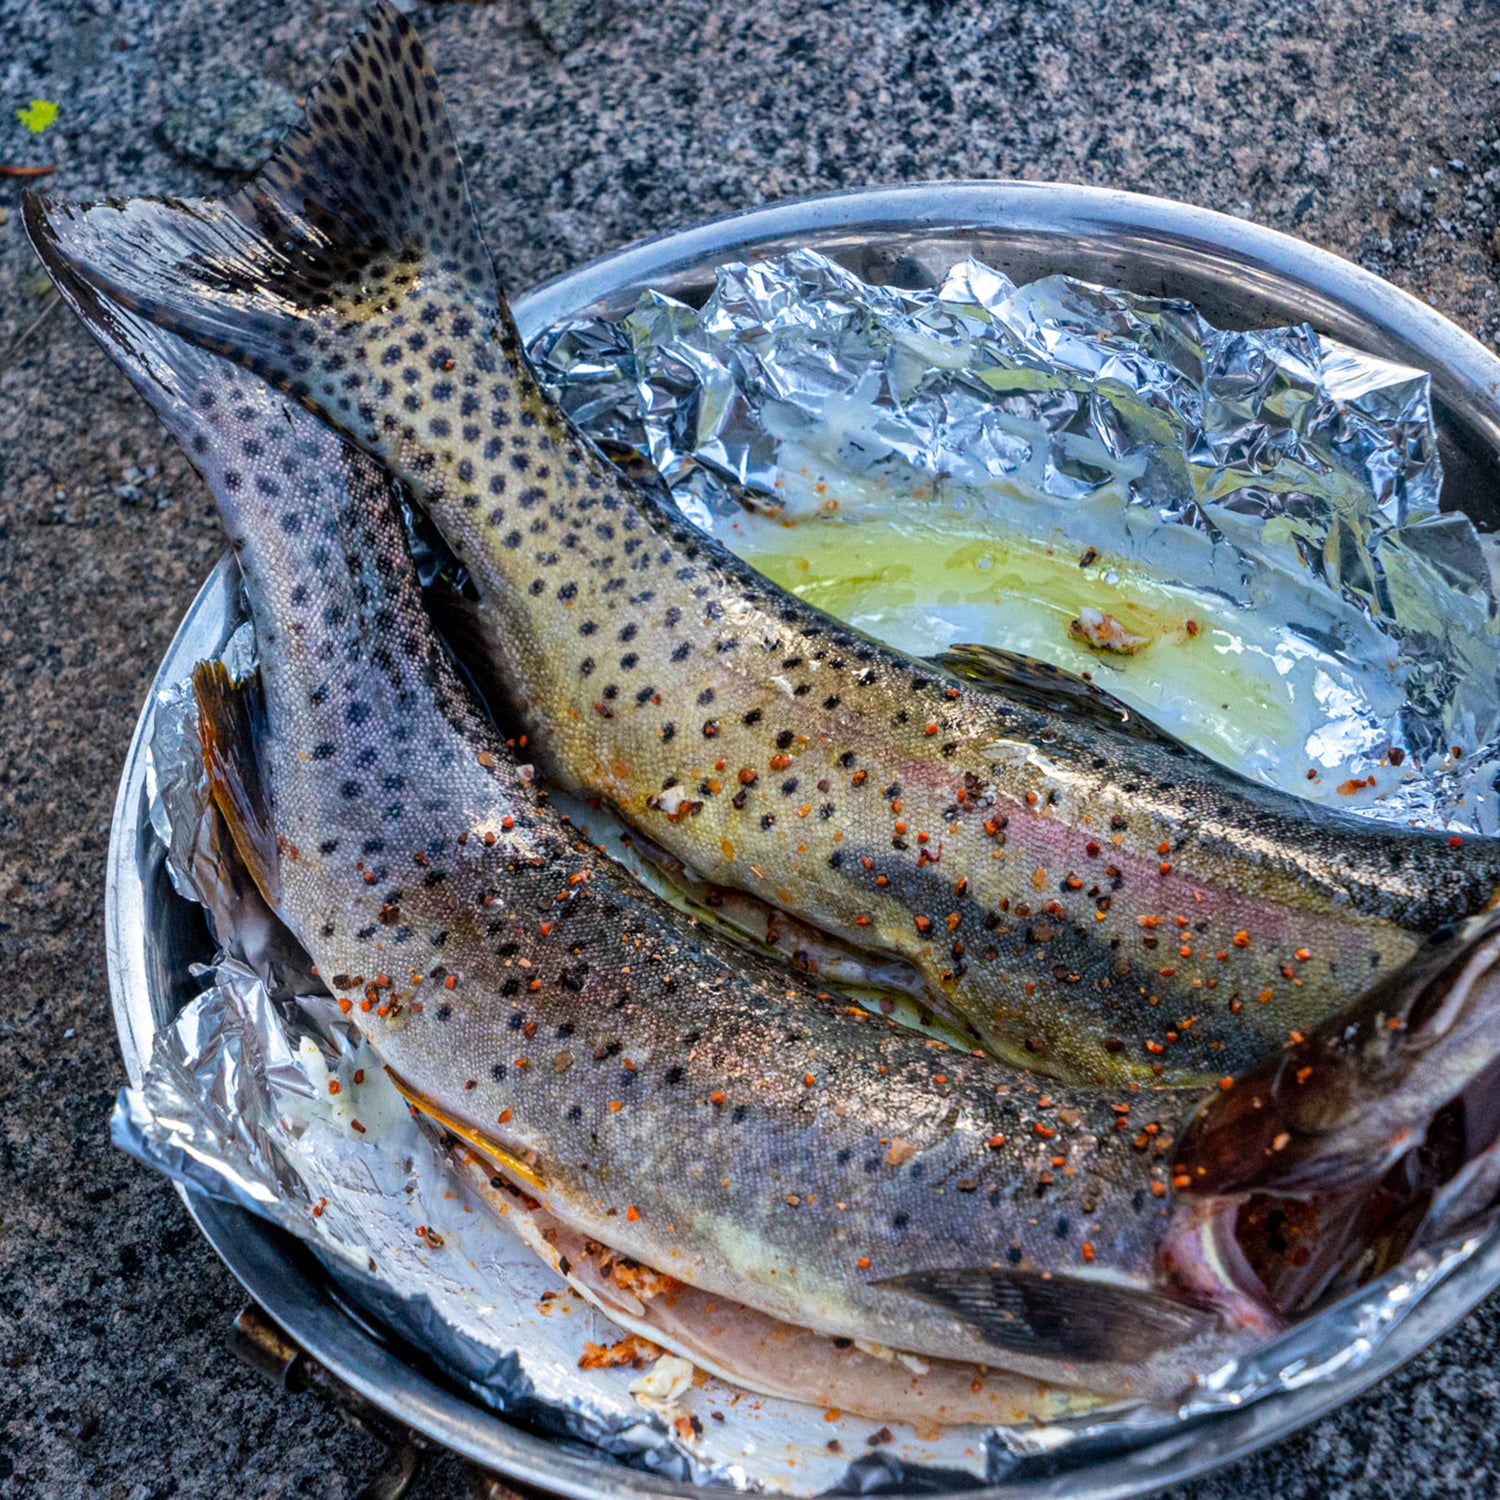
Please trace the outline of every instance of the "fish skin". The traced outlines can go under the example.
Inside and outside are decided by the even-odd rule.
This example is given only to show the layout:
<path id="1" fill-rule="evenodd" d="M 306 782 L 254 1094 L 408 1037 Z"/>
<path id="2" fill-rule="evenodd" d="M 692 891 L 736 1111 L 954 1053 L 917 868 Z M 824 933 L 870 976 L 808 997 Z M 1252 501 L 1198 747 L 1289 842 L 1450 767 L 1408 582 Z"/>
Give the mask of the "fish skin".
<path id="1" fill-rule="evenodd" d="M 994 1055 L 1066 1078 L 1198 1081 L 1236 1072 L 1345 1003 L 1373 975 L 1410 957 L 1424 932 L 1483 907 L 1500 885 L 1497 843 L 1362 823 L 1249 783 L 1170 740 L 1122 734 L 1076 708 L 1077 684 L 1059 698 L 994 692 L 873 643 L 779 590 L 616 471 L 580 436 L 534 381 L 475 223 L 435 80 L 411 32 L 389 43 L 407 73 L 371 83 L 355 46 L 311 101 L 307 118 L 255 184 L 223 203 L 134 202 L 52 210 L 52 232 L 81 276 L 162 325 L 244 364 L 328 417 L 408 483 L 469 570 L 481 594 L 479 632 L 532 737 L 540 767 L 560 785 L 600 795 L 708 882 L 745 888 L 845 941 L 917 966 L 938 1003 Z M 359 109 L 401 120 L 419 146 L 395 153 Z M 1098 693 L 1105 717 L 1129 713 Z"/>
<path id="2" fill-rule="evenodd" d="M 1252 784 L 1165 737 L 1119 734 L 1093 713 L 1037 707 L 1037 694 L 1000 694 L 876 644 L 778 589 L 605 462 L 534 381 L 478 232 L 435 80 L 414 35 L 377 14 L 366 53 L 358 41 L 311 100 L 306 119 L 254 184 L 223 203 L 150 201 L 52 208 L 50 232 L 79 276 L 168 329 L 240 362 L 331 420 L 408 484 L 469 570 L 480 593 L 479 632 L 552 780 L 603 797 L 707 882 L 742 887 L 844 940 L 917 966 L 935 1001 L 994 1055 L 1063 1078 L 1195 1082 L 1235 1073 L 1345 1004 L 1371 976 L 1410 957 L 1424 933 L 1485 906 L 1500 885 L 1500 843 L 1373 825 Z M 395 150 L 371 121 L 384 110 L 416 144 Z M 406 72 L 373 79 L 367 64 L 382 45 Z"/>
<path id="3" fill-rule="evenodd" d="M 802 1327 L 931 1356 L 967 1360 L 1118 1398 L 1174 1390 L 1275 1322 L 1250 1293 L 1225 1281 L 1197 1305 L 1175 1299 L 1160 1254 L 1176 1223 L 1166 1153 L 1196 1099 L 1191 1093 L 1061 1088 L 882 1020 L 708 934 L 637 886 L 553 813 L 464 690 L 423 608 L 390 481 L 372 461 L 264 382 L 145 323 L 96 295 L 43 247 L 63 291 L 183 444 L 218 501 L 254 620 L 260 661 L 255 709 L 216 664 L 195 673 L 210 785 L 260 888 L 403 1087 L 479 1142 L 562 1223 L 672 1277 Z M 253 717 L 261 732 L 251 748 L 240 731 Z"/>

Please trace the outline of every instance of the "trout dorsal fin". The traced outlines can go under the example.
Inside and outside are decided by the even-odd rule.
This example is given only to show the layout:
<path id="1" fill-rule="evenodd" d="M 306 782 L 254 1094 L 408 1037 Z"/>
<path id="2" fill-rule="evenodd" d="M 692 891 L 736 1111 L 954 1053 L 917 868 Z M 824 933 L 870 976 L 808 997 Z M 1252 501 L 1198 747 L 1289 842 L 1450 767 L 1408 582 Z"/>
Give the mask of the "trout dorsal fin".
<path id="1" fill-rule="evenodd" d="M 271 910 L 279 910 L 279 856 L 257 747 L 264 732 L 264 709 L 259 672 L 235 682 L 222 661 L 202 661 L 195 667 L 192 681 L 197 708 L 200 745 L 211 798 L 228 827 L 236 851 Z"/>
<path id="2" fill-rule="evenodd" d="M 954 646 L 931 659 L 935 665 L 968 682 L 1036 711 L 1064 715 L 1074 722 L 1082 722 L 1177 752 L 1187 750 L 1181 741 L 1144 719 L 1138 712 L 1106 690 L 1046 661 L 992 646 L 967 643 Z"/>
<path id="3" fill-rule="evenodd" d="M 420 276 L 456 279 L 474 310 L 499 316 L 495 272 L 475 219 L 460 158 L 436 81 L 415 28 L 388 0 L 382 0 L 309 100 L 306 113 L 259 175 L 241 191 L 219 202 L 146 198 L 74 206 L 28 197 L 27 230 L 49 268 L 60 258 L 109 298 L 205 348 L 230 355 L 301 398 L 310 390 L 305 377 L 316 353 L 301 336 L 306 324 L 357 322 L 399 297 Z"/>

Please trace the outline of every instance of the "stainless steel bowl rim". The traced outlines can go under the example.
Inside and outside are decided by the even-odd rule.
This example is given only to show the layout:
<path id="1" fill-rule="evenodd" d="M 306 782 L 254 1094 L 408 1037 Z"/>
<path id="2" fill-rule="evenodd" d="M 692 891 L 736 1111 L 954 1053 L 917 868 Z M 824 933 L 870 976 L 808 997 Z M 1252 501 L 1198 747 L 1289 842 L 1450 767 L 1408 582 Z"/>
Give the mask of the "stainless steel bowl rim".
<path id="1" fill-rule="evenodd" d="M 920 244 L 982 235 L 1069 268 L 1080 247 L 1090 247 L 1091 265 L 1115 253 L 1135 269 L 1116 284 L 1171 294 L 1182 275 L 1219 276 L 1258 305 L 1293 308 L 1317 328 L 1431 373 L 1436 397 L 1484 459 L 1481 470 L 1491 489 L 1500 454 L 1500 361 L 1453 323 L 1415 298 L 1335 254 L 1228 215 L 1146 195 L 1064 184 L 999 181 L 923 184 L 814 197 L 736 214 L 628 246 L 542 284 L 512 304 L 524 337 L 590 311 L 621 308 L 641 290 L 703 286 L 712 266 L 809 244 L 834 256 L 871 243 Z M 392 1416 L 490 1469 L 551 1491 L 576 1497 L 698 1495 L 705 1492 L 552 1441 L 513 1425 L 405 1361 L 336 1299 L 312 1259 L 279 1231 L 244 1211 L 182 1189 L 189 1211 L 209 1242 L 246 1289 L 313 1357 Z M 1361 1367 L 1190 1426 L 1171 1438 L 1055 1476 L 964 1492 L 988 1500 L 1119 1500 L 1181 1481 L 1278 1440 L 1349 1400 L 1424 1348 L 1500 1284 L 1500 1253 L 1480 1254 L 1431 1291 Z M 230 586 L 233 563 L 226 557 L 211 574 L 186 615 L 152 684 L 125 761 L 113 816 L 106 882 L 106 946 L 112 1004 L 127 1074 L 138 1085 L 157 1024 L 147 891 L 141 857 L 154 835 L 145 819 L 147 750 L 156 695 L 214 647 L 209 599 Z M 1141 266 L 1160 270 L 1161 286 L 1141 285 Z"/>

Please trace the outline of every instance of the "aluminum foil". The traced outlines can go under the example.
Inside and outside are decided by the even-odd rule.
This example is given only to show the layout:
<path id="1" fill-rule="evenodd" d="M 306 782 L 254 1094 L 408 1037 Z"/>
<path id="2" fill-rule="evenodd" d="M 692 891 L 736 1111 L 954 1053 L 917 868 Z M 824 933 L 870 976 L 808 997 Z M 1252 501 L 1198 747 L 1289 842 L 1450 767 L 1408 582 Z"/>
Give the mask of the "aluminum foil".
<path id="1" fill-rule="evenodd" d="M 604 447 L 646 460 L 683 512 L 781 583 L 904 649 L 928 655 L 965 640 L 1004 646 L 1087 672 L 1161 725 L 1265 782 L 1377 816 L 1500 832 L 1500 634 L 1487 550 L 1466 517 L 1439 512 L 1442 478 L 1427 375 L 1362 355 L 1303 326 L 1254 332 L 1216 330 L 1187 302 L 1144 297 L 1055 275 L 1021 287 L 974 259 L 960 262 L 931 290 L 874 286 L 805 249 L 768 262 L 725 265 L 701 308 L 648 291 L 622 321 L 570 321 L 535 338 L 530 352 L 552 393 Z M 1069 625 L 1084 609 L 1142 624 L 1140 654 L 1096 653 Z"/>
<path id="2" fill-rule="evenodd" d="M 585 1341 L 608 1347 L 622 1332 L 568 1288 L 481 1195 L 450 1142 L 412 1115 L 385 1079 L 378 1059 L 316 983 L 304 954 L 236 871 L 205 795 L 188 681 L 158 693 L 150 741 L 149 815 L 178 895 L 203 905 L 221 947 L 193 970 L 204 987 L 156 1037 L 142 1087 L 122 1091 L 111 1121 L 115 1143 L 172 1179 L 255 1212 L 305 1241 L 346 1295 L 479 1402 L 542 1430 L 590 1443 L 621 1461 L 705 1485 L 793 1494 L 905 1492 L 1005 1480 L 1034 1482 L 1039 1495 L 1063 1495 L 1070 1469 L 1170 1436 L 1270 1395 L 1346 1375 L 1376 1356 L 1389 1333 L 1465 1260 L 1497 1251 L 1489 1224 L 1457 1226 L 1385 1277 L 1301 1323 L 1250 1357 L 1226 1363 L 1180 1399 L 1011 1428 L 947 1430 L 938 1438 L 740 1392 L 710 1377 L 665 1404 L 638 1385 L 644 1371 L 579 1369 Z M 252 663 L 253 640 L 237 602 L 222 624 L 220 652 L 240 672 Z"/>

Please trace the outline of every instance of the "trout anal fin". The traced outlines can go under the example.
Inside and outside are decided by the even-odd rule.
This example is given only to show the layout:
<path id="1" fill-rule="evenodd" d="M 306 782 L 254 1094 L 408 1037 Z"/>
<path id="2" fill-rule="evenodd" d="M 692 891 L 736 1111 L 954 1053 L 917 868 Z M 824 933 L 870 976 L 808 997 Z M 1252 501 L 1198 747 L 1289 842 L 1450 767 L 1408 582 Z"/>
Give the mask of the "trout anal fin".
<path id="1" fill-rule="evenodd" d="M 200 746 L 211 800 L 224 819 L 236 851 L 268 906 L 278 912 L 280 891 L 279 852 L 257 748 L 265 732 L 263 699 L 258 671 L 239 681 L 233 680 L 222 660 L 200 662 L 194 669 L 192 681 L 197 710 Z"/>

